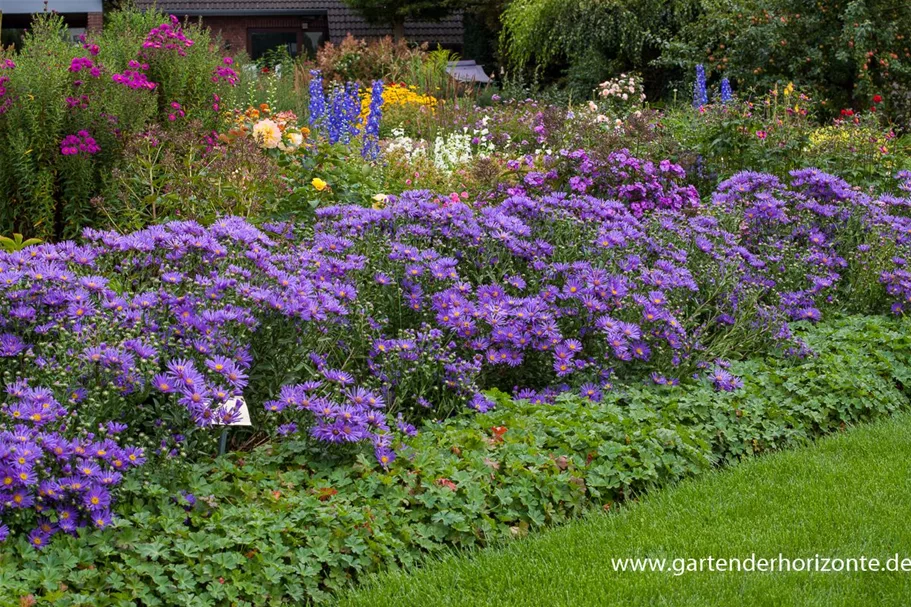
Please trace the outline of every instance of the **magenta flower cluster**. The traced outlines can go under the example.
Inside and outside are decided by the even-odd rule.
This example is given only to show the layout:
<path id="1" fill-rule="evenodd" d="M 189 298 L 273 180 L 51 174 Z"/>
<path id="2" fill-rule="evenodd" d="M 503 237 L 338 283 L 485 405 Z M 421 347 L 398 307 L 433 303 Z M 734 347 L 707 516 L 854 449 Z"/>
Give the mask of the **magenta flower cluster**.
<path id="1" fill-rule="evenodd" d="M 113 74 L 112 79 L 114 82 L 135 90 L 143 89 L 152 91 L 157 87 L 156 83 L 150 81 L 144 71 L 149 69 L 148 63 L 141 63 L 135 60 L 131 60 L 128 64 L 128 68 L 121 73 Z"/>
<path id="2" fill-rule="evenodd" d="M 142 45 L 143 49 L 155 49 L 172 50 L 176 51 L 179 56 L 186 56 L 186 49 L 192 47 L 195 42 L 185 36 L 179 20 L 176 16 L 171 15 L 169 21 L 158 26 L 149 31 Z"/>
<path id="3" fill-rule="evenodd" d="M 70 67 L 68 69 L 69 72 L 78 74 L 84 70 L 88 71 L 91 77 L 98 78 L 101 76 L 102 70 L 101 66 L 95 63 L 91 58 L 83 57 L 76 57 L 72 59 Z"/>
<path id="4" fill-rule="evenodd" d="M 73 156 L 82 154 L 89 155 L 94 155 L 101 151 L 95 140 L 88 131 L 82 130 L 74 135 L 68 135 L 61 141 L 60 148 L 61 154 L 65 156 Z"/>
<path id="5" fill-rule="evenodd" d="M 176 121 L 179 118 L 185 117 L 185 112 L 182 107 L 180 103 L 175 101 L 170 103 L 170 111 L 168 115 L 168 120 L 172 122 Z"/>
<path id="6" fill-rule="evenodd" d="M 214 70 L 212 77 L 212 82 L 218 83 L 223 81 L 234 87 L 239 80 L 239 74 L 231 66 L 234 60 L 230 57 L 224 57 L 221 65 L 217 66 Z M 217 106 L 217 99 L 215 103 Z"/>
<path id="7" fill-rule="evenodd" d="M 11 96 L 8 95 L 8 84 L 11 78 L 0 71 L 0 115 L 3 115 L 9 108 L 12 102 Z M 14 62 L 9 59 L 0 60 L 0 70 L 10 70 L 16 67 Z"/>

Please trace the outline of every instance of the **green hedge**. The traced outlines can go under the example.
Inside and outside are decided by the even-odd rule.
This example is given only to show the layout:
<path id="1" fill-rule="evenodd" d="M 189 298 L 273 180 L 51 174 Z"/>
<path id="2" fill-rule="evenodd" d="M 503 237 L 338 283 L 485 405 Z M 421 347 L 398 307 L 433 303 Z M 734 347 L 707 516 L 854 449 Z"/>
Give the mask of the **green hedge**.
<path id="1" fill-rule="evenodd" d="M 427 555 L 449 549 L 481 546 L 575 517 L 589 507 L 604 507 L 647 490 L 765 450 L 782 448 L 909 405 L 905 388 L 911 375 L 911 342 L 906 321 L 877 317 L 852 317 L 798 330 L 814 354 L 800 359 L 783 355 L 734 365 L 745 386 L 735 393 L 715 393 L 708 385 L 622 388 L 597 405 L 567 395 L 550 407 L 502 400 L 490 414 L 465 416 L 425 427 L 412 441 L 413 457 L 401 456 L 386 473 L 367 457 L 347 464 L 317 460 L 305 442 L 285 443 L 221 459 L 208 465 L 173 464 L 170 468 L 137 474 L 126 481 L 116 526 L 76 538 L 58 537 L 44 551 L 34 551 L 22 537 L 7 542 L 0 557 L 0 605 L 13 604 L 29 594 L 41 605 L 296 605 L 309 600 L 324 603 L 363 572 L 414 566 Z"/>

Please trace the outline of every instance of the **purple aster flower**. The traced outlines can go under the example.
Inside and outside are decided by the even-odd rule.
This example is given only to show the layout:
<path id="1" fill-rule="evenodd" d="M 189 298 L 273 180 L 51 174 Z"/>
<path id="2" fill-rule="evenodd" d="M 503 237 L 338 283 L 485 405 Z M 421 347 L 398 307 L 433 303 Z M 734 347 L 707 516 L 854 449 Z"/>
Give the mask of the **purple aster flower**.
<path id="1" fill-rule="evenodd" d="M 94 512 L 94 511 L 105 510 L 110 506 L 111 500 L 110 493 L 101 487 L 96 486 L 90 489 L 82 496 L 82 500 L 85 507 Z"/>
<path id="2" fill-rule="evenodd" d="M 712 382 L 717 391 L 733 391 L 743 386 L 742 380 L 738 379 L 728 371 L 720 366 L 716 366 L 711 375 Z"/>
<path id="3" fill-rule="evenodd" d="M 395 452 L 390 448 L 383 446 L 379 446 L 375 448 L 375 457 L 382 467 L 387 470 L 391 464 L 396 458 Z"/>
<path id="4" fill-rule="evenodd" d="M 36 549 L 39 550 L 43 549 L 48 543 L 51 536 L 39 528 L 32 531 L 28 534 L 28 541 L 31 546 Z"/>

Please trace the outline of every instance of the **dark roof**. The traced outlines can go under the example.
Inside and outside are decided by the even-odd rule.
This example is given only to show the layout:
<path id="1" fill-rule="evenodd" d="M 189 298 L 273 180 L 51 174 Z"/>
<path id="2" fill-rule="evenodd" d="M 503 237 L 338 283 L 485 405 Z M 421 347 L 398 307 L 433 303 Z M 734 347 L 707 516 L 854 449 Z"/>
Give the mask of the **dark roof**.
<path id="1" fill-rule="evenodd" d="M 7 14 L 30 14 L 43 12 L 45 8 L 49 11 L 55 11 L 62 14 L 102 12 L 102 0 L 49 0 L 46 7 L 44 0 L 0 0 L 0 11 Z"/>
<path id="2" fill-rule="evenodd" d="M 227 15 L 302 15 L 326 12 L 328 17 L 330 40 L 338 43 L 349 33 L 359 38 L 376 38 L 392 34 L 391 28 L 371 25 L 341 0 L 136 0 L 137 7 L 144 8 L 155 6 L 163 12 L 179 15 Z M 463 24 L 461 14 L 454 14 L 438 22 L 406 22 L 405 37 L 414 41 L 448 44 L 463 44 Z"/>

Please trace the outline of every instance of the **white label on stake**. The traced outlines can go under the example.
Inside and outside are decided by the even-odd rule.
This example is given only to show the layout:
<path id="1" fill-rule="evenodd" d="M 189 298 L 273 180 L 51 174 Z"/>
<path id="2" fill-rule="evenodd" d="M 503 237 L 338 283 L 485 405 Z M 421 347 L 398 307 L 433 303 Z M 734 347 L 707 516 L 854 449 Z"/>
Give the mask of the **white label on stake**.
<path id="1" fill-rule="evenodd" d="M 219 411 L 230 411 L 237 408 L 239 415 L 239 419 L 231 424 L 222 424 L 218 423 L 215 425 L 244 426 L 252 426 L 251 420 L 247 404 L 242 396 L 238 397 L 233 397 L 227 400 L 219 409 Z"/>

